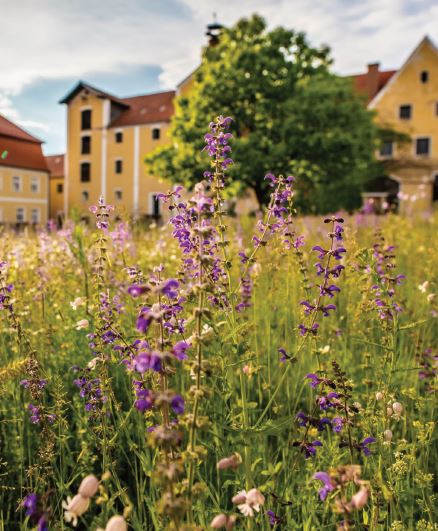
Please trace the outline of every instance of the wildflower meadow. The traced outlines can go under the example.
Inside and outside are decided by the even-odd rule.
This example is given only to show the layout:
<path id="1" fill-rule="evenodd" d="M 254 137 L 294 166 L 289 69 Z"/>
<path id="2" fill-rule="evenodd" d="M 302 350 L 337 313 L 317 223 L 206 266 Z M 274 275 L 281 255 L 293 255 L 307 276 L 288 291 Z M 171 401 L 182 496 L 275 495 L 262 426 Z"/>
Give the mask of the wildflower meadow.
<path id="1" fill-rule="evenodd" d="M 271 202 L 259 217 L 238 219 L 229 215 L 226 207 L 227 169 L 232 165 L 230 119 L 219 117 L 209 125 L 204 147 L 212 162 L 191 193 L 176 187 L 160 197 L 170 216 L 168 223 L 146 230 L 121 218 L 102 198 L 91 210 L 95 221 L 89 226 L 68 220 L 60 230 L 50 226 L 32 233 L 18 233 L 5 229 L 0 233 L 0 530 L 15 530 L 227 530 L 435 530 L 436 438 L 434 431 L 438 328 L 438 217 L 424 219 L 339 213 L 320 218 L 298 216 L 294 208 L 294 177 L 268 174 Z"/>

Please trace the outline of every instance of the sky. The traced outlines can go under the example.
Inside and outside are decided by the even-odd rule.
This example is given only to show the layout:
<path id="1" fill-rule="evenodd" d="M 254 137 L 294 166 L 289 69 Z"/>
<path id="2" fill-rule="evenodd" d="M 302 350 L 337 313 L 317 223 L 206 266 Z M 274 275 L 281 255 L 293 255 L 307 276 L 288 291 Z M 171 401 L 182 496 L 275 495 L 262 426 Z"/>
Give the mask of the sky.
<path id="1" fill-rule="evenodd" d="M 256 12 L 264 16 L 270 29 L 279 25 L 305 32 L 313 45 L 328 44 L 334 60 L 333 70 L 338 74 L 364 73 L 367 63 L 380 62 L 382 69 L 399 68 L 426 33 L 438 44 L 438 2 L 434 0 L 136 0 L 0 0 L 0 113 L 11 119 L 45 142 L 44 149 L 46 155 L 65 151 L 65 108 L 58 102 L 80 79 L 121 97 L 173 88 L 198 65 L 202 48 L 206 43 L 205 28 L 216 12 L 218 22 L 230 26 L 240 18 Z"/>

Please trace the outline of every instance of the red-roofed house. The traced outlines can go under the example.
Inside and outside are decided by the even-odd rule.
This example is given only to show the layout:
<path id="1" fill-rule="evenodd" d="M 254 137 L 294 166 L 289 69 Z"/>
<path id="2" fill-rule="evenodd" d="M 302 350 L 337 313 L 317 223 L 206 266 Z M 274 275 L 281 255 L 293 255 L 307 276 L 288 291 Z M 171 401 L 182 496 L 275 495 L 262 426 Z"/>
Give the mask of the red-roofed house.
<path id="1" fill-rule="evenodd" d="M 173 101 L 176 92 L 169 91 L 126 98 L 120 98 L 80 81 L 60 102 L 67 105 L 67 151 L 64 166 L 64 212 L 69 213 L 74 209 L 84 217 L 89 217 L 89 206 L 96 203 L 101 194 L 108 203 L 115 205 L 120 214 L 124 214 L 155 219 L 161 217 L 160 206 L 157 194 L 169 190 L 171 184 L 149 174 L 144 163 L 144 156 L 159 146 L 166 144 L 169 140 L 167 133 L 171 118 L 174 112 Z"/>
<path id="2" fill-rule="evenodd" d="M 48 170 L 41 146 L 42 142 L 0 114 L 0 223 L 17 224 L 37 224 L 46 222 L 48 215 Z"/>

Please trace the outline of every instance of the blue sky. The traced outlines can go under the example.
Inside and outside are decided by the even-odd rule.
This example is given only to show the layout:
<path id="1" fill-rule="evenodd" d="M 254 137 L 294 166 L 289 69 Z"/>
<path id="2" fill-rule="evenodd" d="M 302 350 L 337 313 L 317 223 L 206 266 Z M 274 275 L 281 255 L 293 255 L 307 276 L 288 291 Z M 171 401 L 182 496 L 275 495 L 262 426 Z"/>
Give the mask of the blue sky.
<path id="1" fill-rule="evenodd" d="M 205 43 L 205 27 L 216 11 L 219 22 L 231 25 L 239 18 L 257 12 L 264 16 L 271 27 L 282 25 L 306 32 L 311 42 L 317 45 L 326 43 L 331 47 L 335 71 L 342 74 L 364 72 L 367 63 L 380 61 L 382 68 L 398 68 L 425 34 L 438 42 L 438 2 L 432 0 L 304 0 L 195 0 L 1 0 L 0 35 L 0 112 L 12 119 L 46 142 L 44 148 L 47 155 L 65 150 L 65 109 L 58 102 L 80 78 L 122 97 L 172 88 L 198 64 L 201 48 Z"/>

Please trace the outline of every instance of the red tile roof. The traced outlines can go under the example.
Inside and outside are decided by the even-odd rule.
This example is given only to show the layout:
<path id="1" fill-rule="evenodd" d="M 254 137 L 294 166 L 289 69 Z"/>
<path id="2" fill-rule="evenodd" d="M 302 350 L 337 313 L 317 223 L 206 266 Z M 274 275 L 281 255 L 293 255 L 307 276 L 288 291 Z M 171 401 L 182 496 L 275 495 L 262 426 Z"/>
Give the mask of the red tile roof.
<path id="1" fill-rule="evenodd" d="M 42 141 L 26 132 L 26 131 L 15 124 L 0 114 L 0 136 L 6 136 L 16 138 L 30 142 L 40 143 L 41 145 Z"/>
<path id="2" fill-rule="evenodd" d="M 57 155 L 45 156 L 46 161 L 50 174 L 50 176 L 55 178 L 64 177 L 64 160 L 65 154 L 59 154 Z"/>
<path id="3" fill-rule="evenodd" d="M 119 127 L 131 125 L 137 125 L 170 120 L 174 112 L 173 100 L 175 96 L 175 91 L 169 91 L 149 94 L 126 98 L 121 101 L 130 107 L 123 111 L 111 122 L 110 127 Z"/>
<path id="4" fill-rule="evenodd" d="M 45 158 L 42 152 L 40 141 L 29 141 L 0 134 L 0 153 L 6 152 L 6 157 L 0 157 L 0 166 L 5 166 L 28 169 L 43 171 L 47 172 L 48 170 Z"/>
<path id="5" fill-rule="evenodd" d="M 374 97 L 388 82 L 391 78 L 398 70 L 388 70 L 386 71 L 377 71 L 378 77 L 375 84 L 369 84 L 369 73 L 367 73 L 349 76 L 352 80 L 354 89 L 358 92 L 366 96 L 368 101 L 374 98 Z"/>

